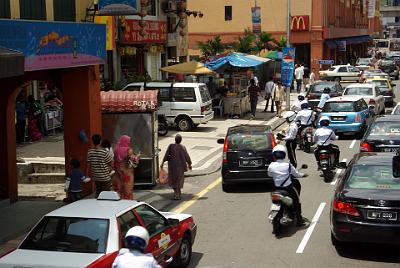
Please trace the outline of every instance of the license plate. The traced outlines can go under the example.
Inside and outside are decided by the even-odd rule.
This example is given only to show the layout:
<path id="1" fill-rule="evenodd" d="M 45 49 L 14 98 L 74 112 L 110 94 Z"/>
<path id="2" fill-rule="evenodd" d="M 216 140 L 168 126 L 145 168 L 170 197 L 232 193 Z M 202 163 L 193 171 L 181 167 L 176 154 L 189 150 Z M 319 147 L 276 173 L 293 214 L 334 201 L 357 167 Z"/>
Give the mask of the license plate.
<path id="1" fill-rule="evenodd" d="M 398 152 L 399 150 L 399 148 L 384 148 L 384 152 Z"/>
<path id="2" fill-rule="evenodd" d="M 397 221 L 397 212 L 385 211 L 379 211 L 371 210 L 367 212 L 367 217 L 368 219 L 372 219 L 388 221 Z"/>
<path id="3" fill-rule="evenodd" d="M 270 211 L 279 211 L 280 209 L 280 205 L 278 204 L 272 203 L 271 206 Z"/>
<path id="4" fill-rule="evenodd" d="M 345 121 L 345 117 L 340 117 L 335 116 L 331 117 L 332 121 Z"/>
<path id="5" fill-rule="evenodd" d="M 254 159 L 252 160 L 242 160 L 239 162 L 239 166 L 244 167 L 260 167 L 262 164 L 262 160 L 260 159 Z"/>
<path id="6" fill-rule="evenodd" d="M 324 164 L 328 164 L 328 160 L 321 160 L 321 165 Z"/>

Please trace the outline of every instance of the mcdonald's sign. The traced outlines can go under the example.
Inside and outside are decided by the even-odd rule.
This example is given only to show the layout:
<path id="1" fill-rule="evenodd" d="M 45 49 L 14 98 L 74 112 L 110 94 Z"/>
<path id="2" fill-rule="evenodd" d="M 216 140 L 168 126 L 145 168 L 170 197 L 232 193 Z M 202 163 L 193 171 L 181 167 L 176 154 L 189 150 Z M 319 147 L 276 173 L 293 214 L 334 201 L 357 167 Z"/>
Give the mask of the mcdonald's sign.
<path id="1" fill-rule="evenodd" d="M 292 16 L 291 19 L 291 31 L 309 31 L 309 16 L 307 15 L 303 15 L 305 16 Z"/>

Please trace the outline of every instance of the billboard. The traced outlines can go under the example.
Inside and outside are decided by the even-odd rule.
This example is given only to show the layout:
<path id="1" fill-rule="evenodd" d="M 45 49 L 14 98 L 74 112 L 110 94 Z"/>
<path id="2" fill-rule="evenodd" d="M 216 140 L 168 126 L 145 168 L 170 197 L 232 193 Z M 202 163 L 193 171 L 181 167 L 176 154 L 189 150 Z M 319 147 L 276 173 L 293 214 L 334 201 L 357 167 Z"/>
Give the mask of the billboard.
<path id="1" fill-rule="evenodd" d="M 253 7 L 251 8 L 252 14 L 252 29 L 254 34 L 260 34 L 261 32 L 261 13 L 260 15 L 261 8 L 259 7 Z"/>
<path id="2" fill-rule="evenodd" d="M 0 46 L 19 51 L 23 53 L 25 57 L 25 71 L 39 70 L 103 64 L 106 56 L 106 26 L 102 24 L 61 22 L 32 21 L 16 20 L 6 20 L 0 19 Z"/>
<path id="3" fill-rule="evenodd" d="M 283 50 L 281 70 L 281 77 L 282 85 L 286 87 L 290 87 L 292 83 L 294 70 L 295 52 L 295 48 L 291 47 L 284 47 Z"/>
<path id="4" fill-rule="evenodd" d="M 142 27 L 139 20 L 126 20 L 126 25 L 123 33 L 122 34 L 121 42 L 125 44 L 146 43 L 167 43 L 167 25 L 165 21 L 154 21 L 146 20 L 144 26 Z"/>
<path id="5" fill-rule="evenodd" d="M 113 16 L 118 15 L 135 15 L 138 13 L 137 10 L 137 0 L 98 0 L 98 15 L 109 15 Z"/>
<path id="6" fill-rule="evenodd" d="M 290 27 L 291 31 L 309 31 L 309 16 L 292 16 L 291 19 L 291 23 Z"/>
<path id="7" fill-rule="evenodd" d="M 106 50 L 111 50 L 115 49 L 115 41 L 116 29 L 116 25 L 115 20 L 113 16 L 95 16 L 95 22 L 97 23 L 101 23 L 106 24 Z"/>

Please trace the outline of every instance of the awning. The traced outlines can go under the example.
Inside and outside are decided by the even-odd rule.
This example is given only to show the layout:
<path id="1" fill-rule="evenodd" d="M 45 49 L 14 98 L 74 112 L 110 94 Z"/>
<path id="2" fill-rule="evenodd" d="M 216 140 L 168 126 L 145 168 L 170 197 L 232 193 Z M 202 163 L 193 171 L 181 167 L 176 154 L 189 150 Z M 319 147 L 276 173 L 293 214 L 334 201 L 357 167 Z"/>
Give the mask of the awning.
<path id="1" fill-rule="evenodd" d="M 24 62 L 25 58 L 23 53 L 13 50 L 8 49 L 3 47 L 0 47 L 0 79 L 9 77 L 20 76 L 24 74 Z"/>
<path id="2" fill-rule="evenodd" d="M 325 40 L 325 45 L 329 48 L 334 49 L 332 48 L 336 48 L 341 45 L 343 41 L 346 41 L 346 45 L 357 44 L 368 42 L 372 41 L 373 39 L 372 37 L 368 35 L 363 35 L 365 36 L 356 36 L 344 38 L 330 39 Z"/>
<path id="3" fill-rule="evenodd" d="M 229 65 L 235 67 L 242 67 L 246 68 L 253 67 L 260 65 L 270 60 L 271 59 L 262 58 L 257 56 L 234 52 L 227 55 L 219 56 L 218 56 L 205 63 L 205 66 L 213 71 L 218 69 L 226 65 Z"/>
<path id="4" fill-rule="evenodd" d="M 149 112 L 157 110 L 158 106 L 158 90 L 148 90 L 144 91 L 101 91 L 101 109 L 103 113 L 124 113 Z"/>
<path id="5" fill-rule="evenodd" d="M 160 68 L 160 70 L 165 72 L 179 74 L 208 74 L 213 73 L 213 71 L 204 66 L 204 64 L 194 61 L 188 61 L 190 62 L 186 62 L 166 67 Z"/>

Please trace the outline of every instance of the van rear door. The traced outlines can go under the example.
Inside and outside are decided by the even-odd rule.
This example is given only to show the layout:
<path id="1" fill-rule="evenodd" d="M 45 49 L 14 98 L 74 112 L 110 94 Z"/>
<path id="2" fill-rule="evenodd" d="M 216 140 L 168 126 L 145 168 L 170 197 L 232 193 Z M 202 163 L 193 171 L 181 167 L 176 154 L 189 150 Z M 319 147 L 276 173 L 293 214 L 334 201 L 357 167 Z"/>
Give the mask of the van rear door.
<path id="1" fill-rule="evenodd" d="M 208 88 L 204 85 L 200 85 L 199 87 L 201 106 L 201 110 L 202 114 L 207 115 L 212 112 L 213 108 L 212 105 L 212 101 Z"/>

